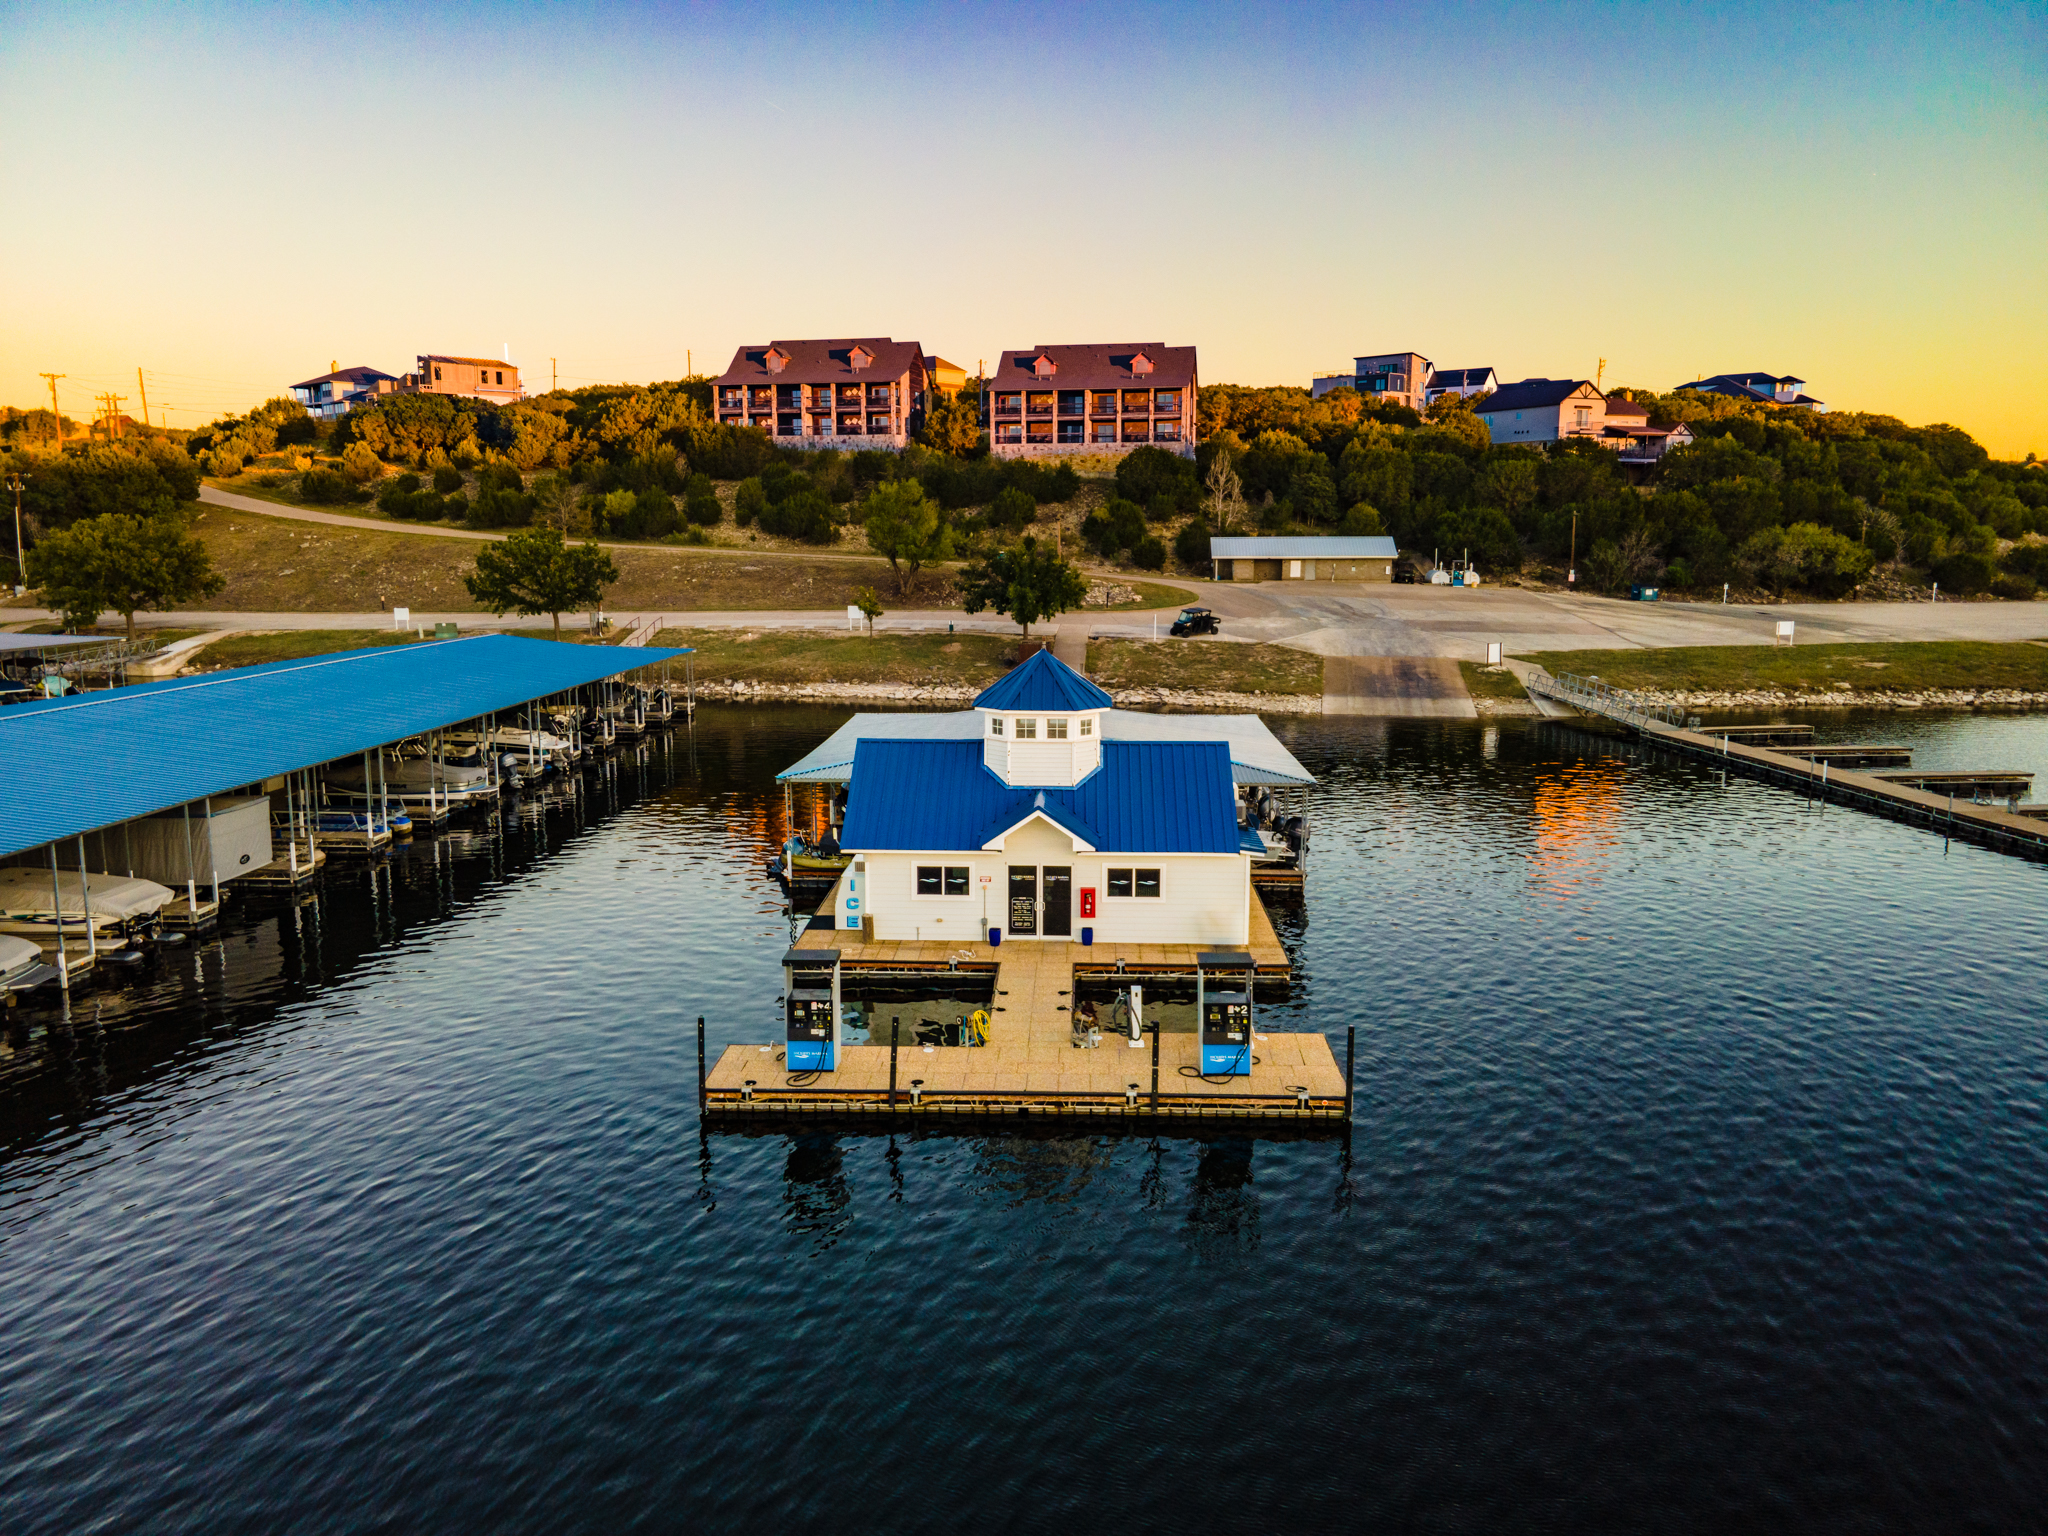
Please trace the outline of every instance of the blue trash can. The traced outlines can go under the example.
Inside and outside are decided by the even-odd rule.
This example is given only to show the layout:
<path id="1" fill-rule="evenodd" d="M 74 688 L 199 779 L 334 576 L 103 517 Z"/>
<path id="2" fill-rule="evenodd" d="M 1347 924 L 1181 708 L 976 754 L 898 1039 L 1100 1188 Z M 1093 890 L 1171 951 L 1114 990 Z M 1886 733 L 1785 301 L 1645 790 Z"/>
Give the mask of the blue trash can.
<path id="1" fill-rule="evenodd" d="M 1089 926 L 1084 926 L 1081 930 L 1081 941 L 1084 947 L 1092 946 L 1093 940 L 1093 929 Z"/>
<path id="2" fill-rule="evenodd" d="M 999 927 L 992 926 L 988 931 L 989 935 L 989 942 L 992 947 L 1000 947 L 1002 933 Z"/>

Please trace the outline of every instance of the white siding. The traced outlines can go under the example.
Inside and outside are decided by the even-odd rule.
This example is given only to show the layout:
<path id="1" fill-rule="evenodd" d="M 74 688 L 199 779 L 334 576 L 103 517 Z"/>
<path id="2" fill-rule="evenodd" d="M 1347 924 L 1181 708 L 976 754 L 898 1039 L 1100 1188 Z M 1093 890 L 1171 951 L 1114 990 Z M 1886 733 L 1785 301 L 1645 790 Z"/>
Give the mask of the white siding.
<path id="1" fill-rule="evenodd" d="M 1074 853 L 1070 837 L 1036 820 L 1007 837 L 1003 850 L 867 853 L 866 908 L 875 916 L 877 939 L 965 941 L 986 937 L 984 919 L 1006 928 L 1009 866 L 1013 864 L 1069 866 L 1073 871 L 1073 939 L 1083 925 L 1094 927 L 1097 943 L 1243 944 L 1249 937 L 1250 864 L 1240 855 Z M 968 898 L 916 897 L 916 870 L 919 865 L 968 866 L 971 872 Z M 1110 868 L 1159 868 L 1162 894 L 1156 898 L 1108 898 L 1106 870 Z M 1080 892 L 1086 887 L 1097 891 L 1097 916 L 1091 920 L 1080 916 Z M 1005 942 L 1033 942 L 1006 935 Z"/>
<path id="2" fill-rule="evenodd" d="M 1017 785 L 1070 786 L 1075 782 L 1073 744 L 1071 740 L 1044 740 L 1044 720 L 1038 722 L 1039 735 L 1036 739 L 1014 740 L 1010 744 L 1008 782 Z"/>

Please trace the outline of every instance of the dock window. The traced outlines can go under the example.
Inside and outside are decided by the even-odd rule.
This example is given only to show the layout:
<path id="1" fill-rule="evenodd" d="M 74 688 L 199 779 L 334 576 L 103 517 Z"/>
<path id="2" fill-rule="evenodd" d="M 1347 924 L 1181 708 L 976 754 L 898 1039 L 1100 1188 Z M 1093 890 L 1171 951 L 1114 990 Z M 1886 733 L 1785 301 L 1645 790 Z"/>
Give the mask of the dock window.
<path id="1" fill-rule="evenodd" d="M 1111 897 L 1145 897 L 1156 898 L 1160 896 L 1160 871 L 1155 868 L 1124 869 L 1110 868 L 1106 870 L 1107 895 Z"/>
<path id="2" fill-rule="evenodd" d="M 916 873 L 916 891 L 919 896 L 947 896 L 964 897 L 970 893 L 970 868 L 954 866 L 918 866 Z"/>
<path id="3" fill-rule="evenodd" d="M 1068 733 L 1067 722 L 1063 719 L 1048 719 L 1046 723 L 1046 739 L 1066 739 Z"/>
<path id="4" fill-rule="evenodd" d="M 1020 718 L 1015 722 L 1015 737 L 1020 740 L 1035 739 L 1036 735 L 1036 721 L 1032 719 Z"/>
<path id="5" fill-rule="evenodd" d="M 1157 898 L 1161 895 L 1159 869 L 1140 869 L 1135 870 L 1136 882 L 1136 895 L 1141 898 Z"/>

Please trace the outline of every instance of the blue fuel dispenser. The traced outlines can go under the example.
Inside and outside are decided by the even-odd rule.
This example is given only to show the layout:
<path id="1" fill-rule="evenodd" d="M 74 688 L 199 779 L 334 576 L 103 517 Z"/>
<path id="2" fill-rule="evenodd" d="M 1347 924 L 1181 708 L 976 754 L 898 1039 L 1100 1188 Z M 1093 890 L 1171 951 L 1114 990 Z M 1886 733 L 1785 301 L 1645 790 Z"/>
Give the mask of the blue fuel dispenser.
<path id="1" fill-rule="evenodd" d="M 838 950 L 792 948 L 785 956 L 786 1069 L 789 1073 L 835 1071 L 841 1042 L 840 954 Z"/>
<path id="2" fill-rule="evenodd" d="M 1201 1041 L 1201 1070 L 1204 1075 L 1249 1075 L 1252 1066 L 1253 996 L 1253 961 L 1249 954 L 1220 952 L 1198 954 L 1198 1010 Z"/>

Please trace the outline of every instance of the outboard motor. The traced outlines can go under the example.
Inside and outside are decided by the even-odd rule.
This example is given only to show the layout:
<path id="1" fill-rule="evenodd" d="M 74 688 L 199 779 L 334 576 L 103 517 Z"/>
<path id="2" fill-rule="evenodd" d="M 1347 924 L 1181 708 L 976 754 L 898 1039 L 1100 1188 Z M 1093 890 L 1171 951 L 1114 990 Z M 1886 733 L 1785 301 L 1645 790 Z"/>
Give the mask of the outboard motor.
<path id="1" fill-rule="evenodd" d="M 840 950 L 792 948 L 785 956 L 786 1067 L 789 1073 L 835 1071 L 841 1042 Z"/>
<path id="2" fill-rule="evenodd" d="M 1249 1075 L 1252 1064 L 1253 994 L 1253 962 L 1250 955 L 1241 953 L 1203 953 L 1198 956 L 1198 1009 L 1201 1040 L 1201 1070 L 1204 1075 Z"/>

